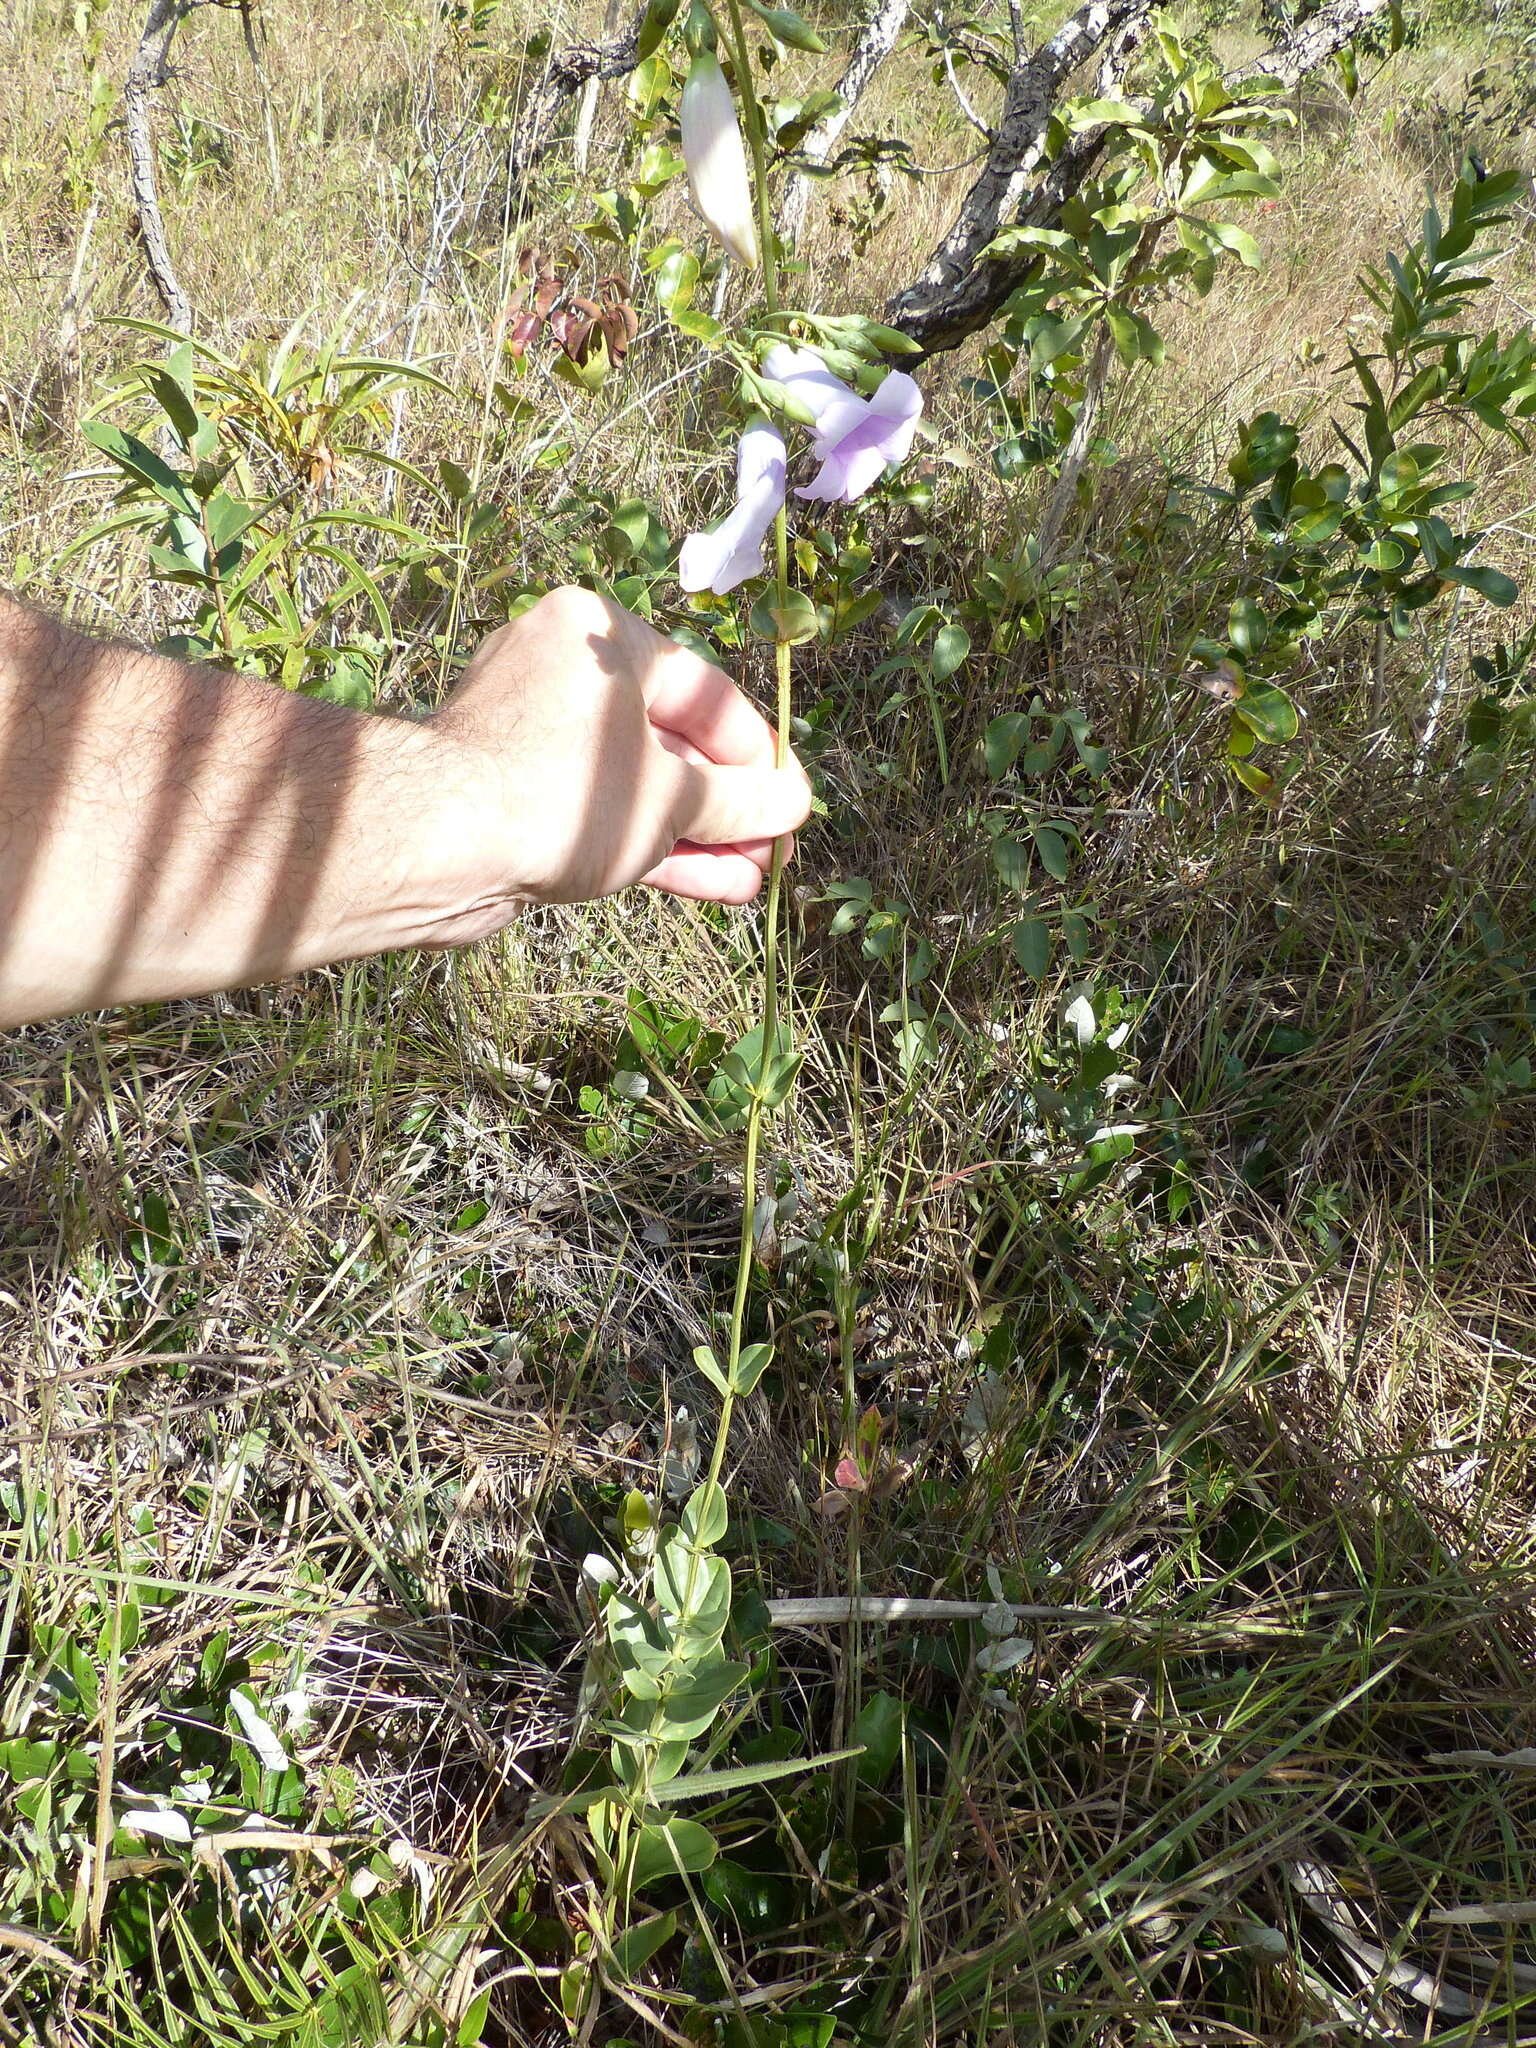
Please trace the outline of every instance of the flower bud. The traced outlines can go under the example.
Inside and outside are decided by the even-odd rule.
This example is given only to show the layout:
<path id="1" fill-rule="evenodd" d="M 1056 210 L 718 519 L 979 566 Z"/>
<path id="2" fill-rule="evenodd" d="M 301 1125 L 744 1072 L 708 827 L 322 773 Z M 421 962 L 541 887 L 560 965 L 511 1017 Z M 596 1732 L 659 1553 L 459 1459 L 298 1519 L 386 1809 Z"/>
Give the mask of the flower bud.
<path id="1" fill-rule="evenodd" d="M 716 56 L 701 49 L 693 58 L 680 103 L 681 140 L 693 206 L 728 253 L 747 267 L 756 267 L 759 257 L 752 191 L 745 150 L 730 89 Z"/>

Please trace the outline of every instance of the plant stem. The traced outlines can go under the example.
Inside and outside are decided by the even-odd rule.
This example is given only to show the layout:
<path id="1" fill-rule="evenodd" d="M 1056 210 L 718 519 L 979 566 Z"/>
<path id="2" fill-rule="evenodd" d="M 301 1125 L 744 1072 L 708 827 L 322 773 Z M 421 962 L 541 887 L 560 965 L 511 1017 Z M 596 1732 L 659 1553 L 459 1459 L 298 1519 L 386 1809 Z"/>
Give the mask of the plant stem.
<path id="1" fill-rule="evenodd" d="M 765 893 L 763 936 L 763 1000 L 757 1088 L 749 1105 L 744 1146 L 742 1219 L 725 1376 L 733 1385 L 743 1345 L 755 1241 L 758 1165 L 765 1109 L 761 1089 L 779 1048 L 779 931 L 786 839 L 774 843 Z M 778 312 L 777 252 L 767 174 L 767 157 L 761 112 L 754 89 L 740 0 L 726 0 L 737 92 L 752 168 L 763 276 L 764 309 L 770 316 Z M 776 765 L 783 768 L 788 761 L 792 669 L 790 644 L 781 638 L 776 643 Z M 786 607 L 789 586 L 787 515 L 781 506 L 774 524 L 776 605 L 782 615 Z M 723 1399 L 709 1473 L 712 1482 L 720 1479 L 735 1402 L 734 1394 Z"/>
<path id="2" fill-rule="evenodd" d="M 738 100 L 742 110 L 747 144 L 752 163 L 754 196 L 757 214 L 765 310 L 770 316 L 778 312 L 777 254 L 772 210 L 768 186 L 766 145 L 761 113 L 752 79 L 750 57 L 739 0 L 726 0 Z M 785 573 L 780 569 L 781 596 Z M 779 524 L 782 529 L 784 516 L 781 511 Z"/>

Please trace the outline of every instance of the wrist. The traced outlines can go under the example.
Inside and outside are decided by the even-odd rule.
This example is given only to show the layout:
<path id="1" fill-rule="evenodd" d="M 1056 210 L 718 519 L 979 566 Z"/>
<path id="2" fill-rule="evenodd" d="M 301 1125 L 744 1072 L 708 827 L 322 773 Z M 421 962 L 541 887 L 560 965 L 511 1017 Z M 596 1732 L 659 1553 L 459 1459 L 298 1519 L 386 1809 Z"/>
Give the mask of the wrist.
<path id="1" fill-rule="evenodd" d="M 331 937 L 328 949 L 337 958 L 388 950 L 439 949 L 466 944 L 503 928 L 532 896 L 523 881 L 508 809 L 506 782 L 489 750 L 434 718 L 422 721 L 370 718 L 365 761 L 350 803 L 349 840 L 372 851 L 356 870 L 373 882 L 339 904 L 343 925 Z"/>

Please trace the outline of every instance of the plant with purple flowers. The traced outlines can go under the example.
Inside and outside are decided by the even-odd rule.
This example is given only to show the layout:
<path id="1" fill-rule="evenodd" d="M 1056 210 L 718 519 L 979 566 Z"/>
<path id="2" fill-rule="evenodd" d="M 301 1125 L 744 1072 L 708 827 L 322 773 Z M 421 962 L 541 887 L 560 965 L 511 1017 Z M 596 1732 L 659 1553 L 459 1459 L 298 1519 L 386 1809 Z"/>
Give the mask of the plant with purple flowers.
<path id="1" fill-rule="evenodd" d="M 756 321 L 735 332 L 689 305 L 699 266 L 690 251 L 675 251 L 666 259 L 663 304 L 674 321 L 735 362 L 747 411 L 737 449 L 735 503 L 715 525 L 684 538 L 677 573 L 683 590 L 723 597 L 759 577 L 769 586 L 753 611 L 774 621 L 779 763 L 787 757 L 793 643 L 804 636 L 808 602 L 789 587 L 788 483 L 791 454 L 775 415 L 791 431 L 808 430 L 817 472 L 792 495 L 803 502 L 851 504 L 867 493 L 912 447 L 924 401 L 913 377 L 886 368 L 884 357 L 913 348 L 905 336 L 856 316 L 792 315 L 779 306 L 777 254 L 767 182 L 764 115 L 753 91 L 741 0 L 725 0 L 735 98 L 717 52 L 717 31 L 704 0 L 692 0 L 684 34 L 693 56 L 678 115 L 693 205 L 730 259 L 749 269 L 761 266 L 762 304 Z M 784 845 L 775 847 L 764 900 L 763 1020 L 722 1063 L 717 1078 L 721 1110 L 744 1129 L 741 1230 L 725 1354 L 700 1345 L 693 1363 L 721 1401 L 707 1473 L 669 1525 L 651 1498 L 634 1492 L 623 1516 L 628 1573 L 606 1558 L 589 1558 L 584 1578 L 600 1624 L 610 1710 L 604 1722 L 613 1783 L 584 1805 L 598 1870 L 616 1897 L 626 1901 L 654 1876 L 706 1870 L 717 1853 L 709 1830 L 675 1816 L 675 1803 L 740 1775 L 687 1769 L 688 1757 L 750 1675 L 723 1647 L 732 1612 L 732 1569 L 718 1551 L 730 1520 L 722 1478 L 733 1413 L 772 1366 L 772 1346 L 744 1341 L 756 1247 L 758 1162 L 765 1119 L 791 1089 L 799 1062 L 779 1002 L 779 931 Z M 816 38 L 783 7 L 764 11 L 748 0 L 778 41 Z M 799 1759 L 757 1768 L 756 1777 L 799 1773 L 833 1758 Z"/>

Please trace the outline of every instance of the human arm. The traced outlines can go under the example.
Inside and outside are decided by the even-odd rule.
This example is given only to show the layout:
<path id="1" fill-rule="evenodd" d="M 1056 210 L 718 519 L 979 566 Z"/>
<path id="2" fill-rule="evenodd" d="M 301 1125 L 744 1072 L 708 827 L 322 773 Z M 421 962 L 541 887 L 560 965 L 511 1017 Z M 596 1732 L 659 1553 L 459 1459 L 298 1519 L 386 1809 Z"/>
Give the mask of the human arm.
<path id="1" fill-rule="evenodd" d="M 501 928 L 524 903 L 585 900 L 642 880 L 680 895 L 743 903 L 758 888 L 773 838 L 803 822 L 810 794 L 799 769 L 774 770 L 770 730 L 724 675 L 591 592 L 558 591 L 485 641 L 443 709 L 422 722 L 373 716 L 278 691 L 266 683 L 95 641 L 0 597 L 0 1026 L 77 1010 L 237 987 L 388 949 L 460 945 Z"/>

